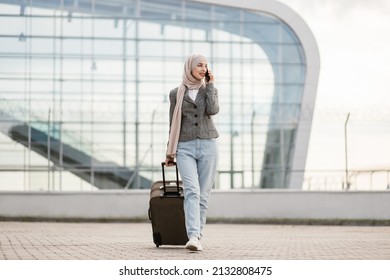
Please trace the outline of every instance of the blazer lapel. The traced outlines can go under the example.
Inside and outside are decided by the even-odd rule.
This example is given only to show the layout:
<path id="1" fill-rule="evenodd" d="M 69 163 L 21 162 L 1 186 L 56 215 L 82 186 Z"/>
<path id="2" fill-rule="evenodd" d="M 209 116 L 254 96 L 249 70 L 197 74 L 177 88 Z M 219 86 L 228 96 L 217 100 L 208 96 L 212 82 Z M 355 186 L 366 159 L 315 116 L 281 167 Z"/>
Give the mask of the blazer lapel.
<path id="1" fill-rule="evenodd" d="M 188 93 L 189 93 L 188 89 L 187 89 L 184 95 L 183 99 L 188 102 L 192 103 L 196 104 L 195 103 L 191 98 Z"/>
<path id="2" fill-rule="evenodd" d="M 199 89 L 195 102 L 195 103 L 199 103 L 198 102 L 206 97 L 206 88 L 202 85 Z"/>
<path id="3" fill-rule="evenodd" d="M 198 102 L 206 97 L 206 88 L 202 85 L 199 89 L 198 93 L 196 97 L 195 101 L 191 99 L 190 95 L 189 97 L 189 93 L 188 88 L 186 91 L 184 95 L 184 100 L 191 103 L 198 103 Z"/>

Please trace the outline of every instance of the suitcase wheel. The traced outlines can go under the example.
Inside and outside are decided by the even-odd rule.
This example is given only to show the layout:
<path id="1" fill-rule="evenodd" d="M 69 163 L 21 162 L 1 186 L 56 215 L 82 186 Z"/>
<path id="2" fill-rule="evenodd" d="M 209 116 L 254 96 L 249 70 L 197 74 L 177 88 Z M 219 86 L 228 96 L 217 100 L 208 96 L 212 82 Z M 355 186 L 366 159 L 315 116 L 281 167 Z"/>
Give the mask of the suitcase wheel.
<path id="1" fill-rule="evenodd" d="M 158 233 L 153 233 L 153 240 L 156 245 L 157 249 L 161 244 L 162 246 L 162 241 L 160 233 L 156 232 Z"/>

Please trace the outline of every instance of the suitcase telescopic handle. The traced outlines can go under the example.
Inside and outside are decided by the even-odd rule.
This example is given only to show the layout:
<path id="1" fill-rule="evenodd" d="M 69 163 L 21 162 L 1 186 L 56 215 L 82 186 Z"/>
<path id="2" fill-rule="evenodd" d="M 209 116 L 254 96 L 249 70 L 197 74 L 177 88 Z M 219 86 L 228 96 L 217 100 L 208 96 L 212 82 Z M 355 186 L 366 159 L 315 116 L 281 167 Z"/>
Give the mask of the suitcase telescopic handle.
<path id="1" fill-rule="evenodd" d="M 175 167 L 176 171 L 176 179 L 177 195 L 180 196 L 179 179 L 178 168 L 176 162 L 172 162 L 172 163 Z M 163 181 L 164 196 L 167 192 L 166 185 L 165 174 L 165 170 L 164 168 L 166 164 L 164 163 L 166 162 L 161 162 L 162 169 Z"/>

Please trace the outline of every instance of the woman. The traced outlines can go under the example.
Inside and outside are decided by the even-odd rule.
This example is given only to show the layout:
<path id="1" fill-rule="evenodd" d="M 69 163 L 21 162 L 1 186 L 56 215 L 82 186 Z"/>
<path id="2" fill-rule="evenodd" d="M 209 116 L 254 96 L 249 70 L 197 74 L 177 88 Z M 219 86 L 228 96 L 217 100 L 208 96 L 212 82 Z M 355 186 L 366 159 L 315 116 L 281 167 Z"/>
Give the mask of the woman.
<path id="1" fill-rule="evenodd" d="M 170 166 L 176 156 L 177 165 L 183 184 L 185 221 L 188 239 L 186 248 L 192 251 L 199 251 L 203 249 L 200 240 L 202 230 L 206 221 L 206 215 L 210 193 L 214 182 L 218 158 L 218 152 L 215 138 L 219 137 L 211 116 L 219 113 L 218 93 L 214 85 L 214 76 L 208 67 L 206 58 L 199 54 L 194 54 L 187 57 L 184 66 L 181 85 L 170 92 L 170 133 L 165 163 Z"/>

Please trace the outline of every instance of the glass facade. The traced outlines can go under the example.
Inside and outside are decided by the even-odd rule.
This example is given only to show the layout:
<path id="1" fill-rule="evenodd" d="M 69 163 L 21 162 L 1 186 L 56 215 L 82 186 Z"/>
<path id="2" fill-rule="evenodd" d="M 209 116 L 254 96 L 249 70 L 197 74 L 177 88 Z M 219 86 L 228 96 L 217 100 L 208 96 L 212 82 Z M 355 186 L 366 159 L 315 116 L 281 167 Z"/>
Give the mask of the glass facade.
<path id="1" fill-rule="evenodd" d="M 215 75 L 220 101 L 220 112 L 214 119 L 220 134 L 219 140 L 220 158 L 215 189 L 244 188 L 284 188 L 292 170 L 291 162 L 303 93 L 306 65 L 301 44 L 292 30 L 283 21 L 269 14 L 197 2 L 176 0 L 90 1 L 35 1 L 0 1 L 0 169 L 3 179 L 0 185 L 0 190 L 85 190 L 150 187 L 151 182 L 161 178 L 161 163 L 164 159 L 168 135 L 169 91 L 179 85 L 185 56 L 194 52 L 205 54 Z"/>

